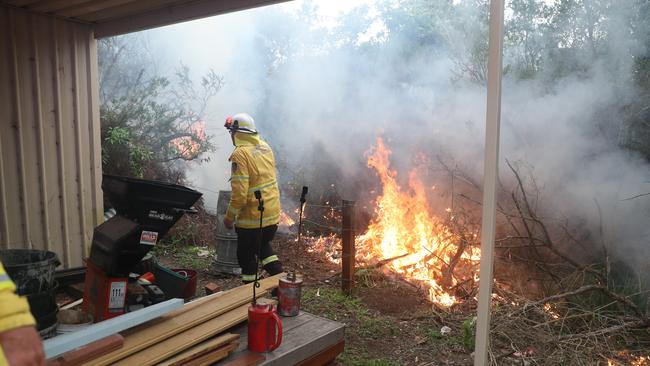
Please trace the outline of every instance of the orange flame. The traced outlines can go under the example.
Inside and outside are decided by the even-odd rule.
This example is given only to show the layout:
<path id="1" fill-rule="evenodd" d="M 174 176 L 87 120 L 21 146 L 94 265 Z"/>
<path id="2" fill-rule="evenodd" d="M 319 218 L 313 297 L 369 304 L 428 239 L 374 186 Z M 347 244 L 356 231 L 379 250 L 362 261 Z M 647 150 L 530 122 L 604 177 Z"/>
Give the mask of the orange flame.
<path id="1" fill-rule="evenodd" d="M 201 120 L 190 125 L 187 132 L 193 136 L 185 136 L 176 138 L 171 140 L 171 144 L 177 149 L 179 155 L 185 159 L 191 160 L 195 158 L 200 151 L 202 143 L 206 142 L 208 138 L 205 131 L 205 123 Z"/>
<path id="2" fill-rule="evenodd" d="M 295 225 L 295 220 L 290 216 L 283 210 L 282 210 L 280 214 L 280 221 L 279 225 L 289 227 Z"/>
<path id="3" fill-rule="evenodd" d="M 629 350 L 625 350 L 617 353 L 618 358 L 621 358 L 617 360 L 612 359 L 608 359 L 608 366 L 630 365 L 631 366 L 646 366 L 650 365 L 650 356 L 642 355 L 633 355 Z"/>
<path id="4" fill-rule="evenodd" d="M 470 261 L 472 270 L 467 279 L 475 280 L 477 273 L 475 264 L 481 256 L 478 248 L 470 247 L 459 253 L 458 239 L 444 223 L 432 213 L 427 194 L 427 186 L 419 178 L 415 169 L 409 173 L 408 189 L 404 189 L 398 184 L 396 171 L 390 169 L 390 150 L 379 137 L 376 147 L 370 151 L 367 165 L 375 170 L 382 183 L 383 193 L 376 199 L 375 217 L 364 234 L 358 238 L 358 252 L 361 260 L 372 261 L 389 260 L 386 265 L 393 271 L 403 276 L 408 280 L 424 284 L 428 288 L 429 298 L 432 302 L 445 306 L 451 306 L 457 301 L 455 296 L 448 292 L 461 279 L 448 273 L 450 263 L 455 262 L 458 266 Z M 459 254 L 458 260 L 452 259 Z"/>

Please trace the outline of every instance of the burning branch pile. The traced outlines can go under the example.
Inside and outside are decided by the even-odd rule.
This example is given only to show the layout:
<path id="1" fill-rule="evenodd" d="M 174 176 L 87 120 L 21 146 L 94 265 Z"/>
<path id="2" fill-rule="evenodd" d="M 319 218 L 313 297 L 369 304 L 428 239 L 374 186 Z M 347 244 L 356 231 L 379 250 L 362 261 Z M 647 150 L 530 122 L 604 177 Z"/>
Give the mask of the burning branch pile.
<path id="1" fill-rule="evenodd" d="M 476 240 L 477 232 L 470 234 L 473 240 L 469 242 L 433 214 L 426 186 L 419 178 L 415 170 L 410 171 L 407 189 L 403 189 L 397 181 L 397 172 L 390 169 L 390 151 L 381 138 L 371 152 L 368 159 L 368 166 L 375 170 L 382 183 L 382 194 L 376 200 L 375 217 L 364 234 L 359 237 L 358 258 L 369 263 L 383 263 L 393 272 L 409 281 L 425 285 L 431 302 L 445 306 L 452 306 L 458 299 L 451 291 L 456 285 L 476 282 L 478 271 L 477 265 L 480 254 Z"/>
<path id="2" fill-rule="evenodd" d="M 649 339 L 650 313 L 641 306 L 643 290 L 639 288 L 635 291 L 611 285 L 607 253 L 599 251 L 597 243 L 579 240 L 585 234 L 570 229 L 568 222 L 553 223 L 538 213 L 539 192 L 531 177 L 528 188 L 521 172 L 515 164 L 506 162 L 515 180 L 510 189 L 501 186 L 504 195 L 499 204 L 501 238 L 497 239 L 499 254 L 496 273 L 502 273 L 497 283 L 493 316 L 493 342 L 492 357 L 493 363 L 500 364 L 513 357 L 546 364 L 600 364 L 606 361 L 608 365 L 650 365 L 643 344 Z M 526 292 L 527 288 L 513 285 L 521 278 L 541 284 L 537 293 Z M 513 287 L 519 287 L 519 295 L 505 289 Z M 536 301 L 528 300 L 540 294 L 542 298 Z M 518 272 L 509 270 L 517 266 Z M 504 271 L 512 276 L 503 276 Z"/>
<path id="3" fill-rule="evenodd" d="M 585 233 L 570 227 L 568 220 L 559 221 L 541 213 L 540 194 L 532 178 L 526 179 L 519 166 L 507 161 L 513 179 L 502 181 L 498 210 L 499 223 L 492 319 L 492 364 L 575 364 L 650 365 L 650 357 L 643 347 L 649 340 L 650 314 L 643 289 L 623 289 L 611 285 L 607 253 L 598 251 L 598 243 L 589 242 Z M 381 138 L 369 153 L 367 164 L 375 172 L 381 183 L 381 192 L 373 201 L 373 215 L 365 231 L 357 237 L 357 260 L 364 269 L 402 280 L 420 289 L 424 288 L 430 301 L 439 307 L 450 310 L 436 313 L 441 323 L 453 325 L 460 317 L 471 318 L 475 313 L 475 301 L 480 255 L 479 243 L 480 199 L 481 187 L 469 176 L 440 161 L 440 165 L 452 176 L 451 193 L 458 199 L 443 217 L 435 214 L 432 196 L 433 188 L 413 169 L 402 186 L 390 162 L 391 151 Z M 322 253 L 332 262 L 340 263 L 341 239 L 334 235 L 303 238 L 310 251 Z M 322 214 L 322 210 L 336 212 L 330 207 L 313 207 L 325 223 L 340 219 L 336 215 Z M 576 248 L 592 248 L 590 256 L 582 255 Z"/>

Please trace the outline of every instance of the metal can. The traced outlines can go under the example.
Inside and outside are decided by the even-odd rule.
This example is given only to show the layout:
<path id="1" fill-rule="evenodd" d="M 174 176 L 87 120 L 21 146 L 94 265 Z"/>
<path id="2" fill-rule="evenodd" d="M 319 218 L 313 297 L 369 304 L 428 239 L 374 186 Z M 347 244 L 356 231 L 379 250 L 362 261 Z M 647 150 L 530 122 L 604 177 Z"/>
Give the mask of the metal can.
<path id="1" fill-rule="evenodd" d="M 301 291 L 303 280 L 302 276 L 292 271 L 285 276 L 281 277 L 279 281 L 278 292 L 278 313 L 281 315 L 286 317 L 291 316 L 298 316 L 300 309 Z"/>

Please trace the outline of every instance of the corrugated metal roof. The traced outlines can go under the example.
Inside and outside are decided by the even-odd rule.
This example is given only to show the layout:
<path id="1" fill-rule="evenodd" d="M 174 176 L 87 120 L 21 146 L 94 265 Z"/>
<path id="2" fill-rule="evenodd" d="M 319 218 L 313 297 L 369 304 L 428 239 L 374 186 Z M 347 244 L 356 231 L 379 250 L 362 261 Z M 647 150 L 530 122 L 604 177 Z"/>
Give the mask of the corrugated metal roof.
<path id="1" fill-rule="evenodd" d="M 96 37 L 107 37 L 176 23 L 255 7 L 283 2 L 289 0 L 0 0 L 0 4 L 22 8 L 31 12 L 39 13 L 54 17 L 93 25 Z"/>

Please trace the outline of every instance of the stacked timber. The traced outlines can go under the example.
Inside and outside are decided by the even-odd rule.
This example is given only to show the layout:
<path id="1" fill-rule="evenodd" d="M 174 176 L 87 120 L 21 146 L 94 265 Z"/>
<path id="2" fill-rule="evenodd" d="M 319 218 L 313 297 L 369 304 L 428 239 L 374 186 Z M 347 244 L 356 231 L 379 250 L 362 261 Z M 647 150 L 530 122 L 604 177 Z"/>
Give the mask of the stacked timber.
<path id="1" fill-rule="evenodd" d="M 232 351 L 236 349 L 239 343 L 239 335 L 226 333 L 229 329 L 247 320 L 248 306 L 253 298 L 252 283 L 223 292 L 211 295 L 186 304 L 181 308 L 144 324 L 120 333 L 123 338 L 122 348 L 112 350 L 108 353 L 84 360 L 86 365 L 100 366 L 109 365 L 123 366 L 130 365 L 146 366 L 151 365 L 182 366 L 208 365 L 226 357 Z M 260 286 L 256 291 L 260 297 L 278 286 L 279 278 L 284 274 L 279 274 L 260 281 Z M 69 366 L 72 364 L 60 363 L 56 365 Z"/>

